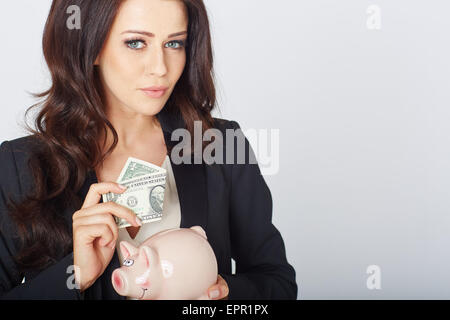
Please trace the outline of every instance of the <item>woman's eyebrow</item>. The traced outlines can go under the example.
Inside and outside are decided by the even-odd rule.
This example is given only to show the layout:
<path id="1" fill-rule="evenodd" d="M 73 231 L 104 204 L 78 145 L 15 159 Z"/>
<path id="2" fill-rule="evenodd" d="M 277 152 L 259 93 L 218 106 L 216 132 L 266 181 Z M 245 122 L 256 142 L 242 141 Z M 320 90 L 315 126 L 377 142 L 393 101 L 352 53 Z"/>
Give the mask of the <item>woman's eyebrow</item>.
<path id="1" fill-rule="evenodd" d="M 154 34 L 150 32 L 138 30 L 128 30 L 123 32 L 120 34 L 129 33 L 136 33 L 145 35 L 149 37 L 154 37 Z M 169 35 L 168 38 L 170 38 L 185 34 L 187 34 L 187 31 L 183 31 L 175 33 Z"/>

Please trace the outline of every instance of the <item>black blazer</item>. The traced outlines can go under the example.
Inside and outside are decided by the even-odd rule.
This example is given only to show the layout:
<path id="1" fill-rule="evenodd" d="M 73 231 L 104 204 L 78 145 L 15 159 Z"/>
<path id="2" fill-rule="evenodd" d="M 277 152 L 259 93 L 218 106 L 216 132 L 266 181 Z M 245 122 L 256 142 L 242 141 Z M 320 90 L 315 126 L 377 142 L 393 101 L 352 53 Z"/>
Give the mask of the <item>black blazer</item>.
<path id="1" fill-rule="evenodd" d="M 297 287 L 294 268 L 287 262 L 284 243 L 280 233 L 272 223 L 272 201 L 271 194 L 257 164 L 249 164 L 247 159 L 246 164 L 203 164 L 174 164 L 169 153 L 178 192 L 181 210 L 181 227 L 186 228 L 197 224 L 203 227 L 217 258 L 219 274 L 224 278 L 229 287 L 229 299 L 297 299 Z M 22 196 L 32 188 L 32 175 L 27 165 L 27 160 L 30 156 L 31 145 L 34 135 L 24 137 L 9 141 L 3 141 L 0 146 L 0 242 L 0 299 L 126 299 L 117 294 L 112 286 L 111 279 L 112 271 L 120 266 L 116 252 L 105 271 L 93 285 L 80 294 L 80 290 L 68 288 L 67 283 L 73 283 L 73 273 L 69 267 L 73 264 L 73 252 L 64 256 L 58 261 L 43 271 L 18 274 L 12 256 L 16 254 L 19 244 L 15 227 L 10 218 L 5 205 L 6 198 L 11 194 L 14 198 Z M 158 117 L 163 130 L 167 146 L 174 146 L 179 141 L 171 141 L 171 134 L 174 129 L 184 127 L 180 117 L 176 117 L 160 112 Z M 216 128 L 225 134 L 225 129 L 239 129 L 238 122 L 214 118 Z M 84 185 L 77 194 L 84 199 L 90 185 L 97 182 L 95 171 L 91 170 L 86 177 Z M 72 231 L 72 214 L 80 208 L 67 207 L 62 213 Z M 236 261 L 236 274 L 232 274 L 231 257 Z M 245 142 L 248 152 L 253 152 L 246 137 Z M 224 141 L 224 154 L 227 152 Z M 21 283 L 24 276 L 25 283 Z"/>

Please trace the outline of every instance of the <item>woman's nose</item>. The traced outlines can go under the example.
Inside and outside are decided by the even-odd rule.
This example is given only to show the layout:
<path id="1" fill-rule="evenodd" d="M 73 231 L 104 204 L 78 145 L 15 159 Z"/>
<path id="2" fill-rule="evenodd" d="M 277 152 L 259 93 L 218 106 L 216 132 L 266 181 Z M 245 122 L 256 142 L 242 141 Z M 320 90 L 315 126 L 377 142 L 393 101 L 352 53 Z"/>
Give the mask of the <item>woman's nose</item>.
<path id="1" fill-rule="evenodd" d="M 153 48 L 152 48 L 148 51 L 150 51 L 149 55 L 147 59 L 146 70 L 146 75 L 154 75 L 160 77 L 164 76 L 167 72 L 167 70 L 165 58 L 163 49 L 157 48 L 159 49 Z"/>

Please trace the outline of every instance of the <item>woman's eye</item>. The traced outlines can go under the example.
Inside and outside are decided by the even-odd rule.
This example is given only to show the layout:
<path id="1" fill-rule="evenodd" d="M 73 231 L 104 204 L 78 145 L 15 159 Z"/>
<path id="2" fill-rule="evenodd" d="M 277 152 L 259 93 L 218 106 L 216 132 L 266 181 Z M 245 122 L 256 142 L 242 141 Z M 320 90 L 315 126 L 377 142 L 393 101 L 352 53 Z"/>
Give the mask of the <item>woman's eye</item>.
<path id="1" fill-rule="evenodd" d="M 176 40 L 178 41 L 172 41 L 167 44 L 174 44 L 175 46 L 176 47 L 172 46 L 168 46 L 171 48 L 178 49 L 182 49 L 180 48 L 184 47 L 184 41 Z"/>
<path id="2" fill-rule="evenodd" d="M 145 47 L 145 41 L 143 40 L 138 39 L 135 39 L 131 40 L 125 41 L 126 44 L 130 49 L 137 50 L 141 49 Z M 166 44 L 166 47 L 177 50 L 181 49 L 185 46 L 185 42 L 181 40 L 177 40 L 175 41 L 171 41 Z"/>
<path id="3" fill-rule="evenodd" d="M 132 49 L 136 50 L 138 49 L 142 49 L 144 45 L 144 41 L 142 40 L 128 40 L 130 41 L 126 41 L 127 46 Z"/>

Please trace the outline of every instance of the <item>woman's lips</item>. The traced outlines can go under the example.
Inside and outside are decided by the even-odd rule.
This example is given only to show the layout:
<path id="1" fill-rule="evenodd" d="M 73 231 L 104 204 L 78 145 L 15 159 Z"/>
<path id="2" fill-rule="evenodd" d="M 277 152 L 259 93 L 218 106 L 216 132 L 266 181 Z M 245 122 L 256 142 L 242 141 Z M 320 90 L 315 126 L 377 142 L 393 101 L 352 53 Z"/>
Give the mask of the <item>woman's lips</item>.
<path id="1" fill-rule="evenodd" d="M 155 90 L 141 89 L 144 93 L 145 94 L 150 97 L 154 98 L 158 98 L 162 97 L 165 93 L 167 89 L 163 90 Z"/>

